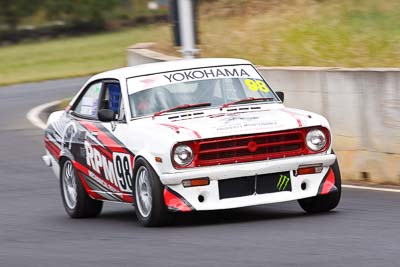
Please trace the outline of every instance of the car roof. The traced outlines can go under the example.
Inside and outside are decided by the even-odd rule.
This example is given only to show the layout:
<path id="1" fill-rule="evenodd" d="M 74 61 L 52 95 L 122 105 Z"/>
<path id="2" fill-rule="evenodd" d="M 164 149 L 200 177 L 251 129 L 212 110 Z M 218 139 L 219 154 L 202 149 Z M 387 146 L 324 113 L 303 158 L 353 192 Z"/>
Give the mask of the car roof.
<path id="1" fill-rule="evenodd" d="M 101 79 L 111 79 L 113 78 L 123 80 L 131 77 L 140 76 L 170 71 L 181 70 L 186 69 L 207 67 L 220 66 L 230 65 L 251 64 L 249 61 L 241 59 L 223 58 L 203 58 L 201 59 L 186 59 L 162 62 L 151 63 L 128 67 L 121 68 L 108 71 L 100 73 L 94 76 L 90 79 L 91 81 Z"/>

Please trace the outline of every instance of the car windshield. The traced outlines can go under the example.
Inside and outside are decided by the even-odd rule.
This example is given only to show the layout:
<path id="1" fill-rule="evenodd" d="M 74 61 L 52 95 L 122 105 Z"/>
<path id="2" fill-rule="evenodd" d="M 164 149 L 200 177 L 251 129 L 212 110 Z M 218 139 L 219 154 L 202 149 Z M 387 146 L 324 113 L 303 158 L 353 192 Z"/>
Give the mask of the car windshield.
<path id="1" fill-rule="evenodd" d="M 242 104 L 266 102 L 275 102 L 279 101 L 271 89 L 265 81 L 251 65 L 236 65 L 234 66 L 227 66 L 193 69 L 163 73 L 145 76 L 136 77 L 128 79 L 128 90 L 131 109 L 133 117 L 152 115 L 158 112 L 167 110 L 176 111 L 174 107 L 186 106 L 190 109 L 197 108 L 205 108 L 201 105 L 196 107 L 196 104 L 205 103 L 211 103 L 206 107 L 223 107 L 234 104 L 238 105 Z"/>

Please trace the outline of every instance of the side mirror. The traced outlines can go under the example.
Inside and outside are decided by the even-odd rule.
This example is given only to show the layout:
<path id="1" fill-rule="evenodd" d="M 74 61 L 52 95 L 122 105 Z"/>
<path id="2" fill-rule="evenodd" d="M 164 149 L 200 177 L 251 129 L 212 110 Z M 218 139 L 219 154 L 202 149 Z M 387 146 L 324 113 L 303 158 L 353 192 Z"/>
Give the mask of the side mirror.
<path id="1" fill-rule="evenodd" d="M 113 110 L 109 109 L 100 109 L 98 112 L 98 119 L 103 122 L 110 122 L 115 120 L 115 112 Z"/>
<path id="2" fill-rule="evenodd" d="M 276 94 L 283 103 L 284 101 L 284 92 L 280 91 L 277 91 Z"/>

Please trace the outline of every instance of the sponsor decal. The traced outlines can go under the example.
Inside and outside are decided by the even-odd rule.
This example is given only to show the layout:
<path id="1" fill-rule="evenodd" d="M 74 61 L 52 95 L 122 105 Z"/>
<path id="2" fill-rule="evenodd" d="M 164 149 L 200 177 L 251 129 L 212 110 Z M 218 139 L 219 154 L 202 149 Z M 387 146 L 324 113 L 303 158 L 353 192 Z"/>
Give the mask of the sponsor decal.
<path id="1" fill-rule="evenodd" d="M 238 114 L 235 114 L 228 116 L 222 119 L 221 122 L 226 124 L 231 123 L 237 121 L 251 121 L 258 120 L 262 119 L 258 116 L 253 116 L 243 117 Z"/>
<path id="2" fill-rule="evenodd" d="M 287 187 L 290 181 L 290 178 L 288 176 L 284 175 L 281 174 L 278 181 L 276 188 L 279 190 L 277 191 L 282 191 L 286 190 Z"/>
<path id="3" fill-rule="evenodd" d="M 96 86 L 95 89 L 95 93 L 100 93 L 102 86 L 102 84 L 100 83 L 98 83 L 94 86 Z"/>
<path id="4" fill-rule="evenodd" d="M 98 98 L 96 97 L 85 97 L 87 96 L 83 97 L 81 103 L 80 112 L 82 115 L 95 116 L 97 113 L 98 102 Z M 98 96 L 97 94 L 96 96 Z M 97 91 L 97 88 L 96 89 Z"/>
<path id="5" fill-rule="evenodd" d="M 130 193 L 122 193 L 118 187 L 106 180 L 101 177 L 92 170 L 88 169 L 88 168 L 77 161 L 73 161 L 74 165 L 77 170 L 77 173 L 85 189 L 90 196 L 95 199 L 107 199 L 113 201 L 120 201 L 130 203 L 134 202 L 132 197 Z"/>
<path id="6" fill-rule="evenodd" d="M 259 90 L 264 91 L 269 89 L 266 84 L 262 81 L 262 77 L 257 72 L 251 65 L 237 65 L 235 66 L 207 67 L 203 68 L 183 70 L 148 75 L 143 77 L 134 77 L 128 79 L 128 94 L 132 94 L 139 91 L 146 89 L 178 83 L 195 81 L 200 80 L 220 79 L 229 78 L 238 78 L 249 79 L 248 83 L 250 88 Z"/>
<path id="7" fill-rule="evenodd" d="M 244 68 L 206 68 L 208 69 L 203 69 L 183 71 L 173 73 L 169 74 L 163 75 L 170 83 L 175 82 L 182 82 L 195 80 L 208 79 L 220 78 L 235 77 L 251 77 Z"/>
<path id="8" fill-rule="evenodd" d="M 78 176 L 82 184 L 85 189 L 85 190 L 88 194 L 90 196 L 95 199 L 102 200 L 106 199 L 105 198 L 99 194 L 93 191 L 89 186 L 87 182 L 84 178 L 84 174 L 79 172 L 78 171 Z M 74 165 L 76 165 L 76 162 L 74 162 Z"/>
<path id="9" fill-rule="evenodd" d="M 71 149 L 74 138 L 77 134 L 78 132 L 76 124 L 73 122 L 69 122 L 65 128 L 64 132 L 63 132 L 61 144 L 62 144 L 61 148 L 65 148 L 67 147 L 70 151 Z"/>
<path id="10" fill-rule="evenodd" d="M 112 186 L 111 186 L 99 177 L 93 172 L 89 170 L 88 171 L 88 176 L 107 189 L 107 191 L 112 192 L 119 192 Z"/>
<path id="11" fill-rule="evenodd" d="M 146 85 L 147 86 L 151 86 L 155 81 L 155 79 L 147 78 L 146 79 L 139 81 L 142 83 Z"/>
<path id="12" fill-rule="evenodd" d="M 270 92 L 270 90 L 266 83 L 262 80 L 246 79 L 245 82 L 246 85 L 249 90 L 254 91 L 260 91 L 266 93 Z"/>
<path id="13" fill-rule="evenodd" d="M 93 146 L 86 140 L 84 143 L 86 158 L 86 163 L 89 167 L 95 171 L 95 173 L 101 177 L 103 177 L 113 185 L 120 189 L 120 191 L 127 192 L 132 192 L 132 187 L 133 167 L 131 155 L 127 153 L 113 152 L 112 155 L 112 160 L 101 153 L 98 149 Z M 92 178 L 97 177 L 97 176 L 88 175 Z"/>
<path id="14" fill-rule="evenodd" d="M 233 131 L 236 133 L 266 132 L 285 128 L 285 121 L 280 121 L 273 118 L 277 116 L 259 116 L 246 112 L 241 112 L 239 113 L 235 113 L 228 115 L 226 115 L 216 122 L 215 131 L 224 133 Z M 215 116 L 211 118 L 218 118 L 218 116 Z"/>
<path id="15" fill-rule="evenodd" d="M 264 130 L 273 128 L 278 126 L 278 122 L 274 121 L 254 121 L 252 122 L 250 121 L 243 120 L 238 123 L 231 124 L 227 124 L 216 128 L 217 131 L 222 131 L 220 132 L 227 131 L 233 131 L 231 130 L 240 131 L 246 131 L 246 129 L 251 128 L 253 129 L 251 130 Z"/>

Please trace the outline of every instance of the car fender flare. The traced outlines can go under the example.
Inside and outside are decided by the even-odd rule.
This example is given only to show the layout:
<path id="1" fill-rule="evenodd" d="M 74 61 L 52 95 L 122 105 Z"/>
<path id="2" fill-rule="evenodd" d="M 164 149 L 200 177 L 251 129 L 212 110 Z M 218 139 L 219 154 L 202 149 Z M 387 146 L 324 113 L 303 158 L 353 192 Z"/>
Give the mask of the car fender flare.
<path id="1" fill-rule="evenodd" d="M 58 177 L 60 180 L 62 173 L 61 175 L 62 167 L 62 163 L 67 159 L 72 161 L 73 164 L 75 159 L 73 155 L 69 150 L 63 149 L 62 149 L 60 153 L 58 162 L 59 166 L 59 172 Z"/>
<path id="2" fill-rule="evenodd" d="M 151 166 L 159 177 L 160 177 L 161 173 L 160 169 L 158 168 L 157 163 L 155 160 L 155 158 L 152 154 L 147 151 L 143 150 L 139 151 L 135 154 L 135 162 L 140 158 L 142 158 L 146 160 Z"/>
<path id="3" fill-rule="evenodd" d="M 65 157 L 71 160 L 72 161 L 76 160 L 75 159 L 73 155 L 70 151 L 66 149 L 62 149 L 59 156 L 61 162 L 61 158 Z"/>

